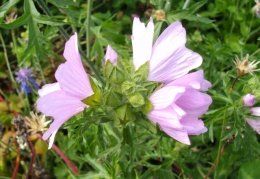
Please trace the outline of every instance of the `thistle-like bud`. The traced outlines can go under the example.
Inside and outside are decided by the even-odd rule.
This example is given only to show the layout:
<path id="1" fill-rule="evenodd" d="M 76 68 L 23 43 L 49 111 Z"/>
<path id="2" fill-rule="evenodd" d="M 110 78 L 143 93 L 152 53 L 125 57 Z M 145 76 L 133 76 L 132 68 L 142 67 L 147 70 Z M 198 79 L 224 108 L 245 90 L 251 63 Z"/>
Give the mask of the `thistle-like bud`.
<path id="1" fill-rule="evenodd" d="M 153 16 L 157 21 L 161 21 L 165 20 L 166 16 L 166 14 L 164 10 L 157 10 L 153 12 Z"/>
<path id="2" fill-rule="evenodd" d="M 7 24 L 11 23 L 16 20 L 17 16 L 17 15 L 16 11 L 11 12 L 9 15 L 7 15 L 5 19 L 5 23 Z"/>
<path id="3" fill-rule="evenodd" d="M 47 128 L 48 124 L 52 121 L 47 121 L 45 117 L 45 115 L 37 115 L 36 113 L 30 112 L 30 117 L 28 117 L 28 116 L 24 118 L 25 122 L 25 124 L 26 124 L 28 128 L 28 132 L 32 135 L 33 135 L 39 132 L 43 132 L 48 129 Z"/>
<path id="4" fill-rule="evenodd" d="M 241 61 L 237 56 L 236 59 L 234 61 L 235 67 L 236 65 L 237 76 L 240 77 L 244 76 L 248 74 L 251 74 L 256 71 L 259 71 L 260 69 L 257 69 L 257 66 L 260 62 L 259 60 L 258 62 L 254 61 L 250 62 L 249 59 L 249 55 L 247 54 Z"/>

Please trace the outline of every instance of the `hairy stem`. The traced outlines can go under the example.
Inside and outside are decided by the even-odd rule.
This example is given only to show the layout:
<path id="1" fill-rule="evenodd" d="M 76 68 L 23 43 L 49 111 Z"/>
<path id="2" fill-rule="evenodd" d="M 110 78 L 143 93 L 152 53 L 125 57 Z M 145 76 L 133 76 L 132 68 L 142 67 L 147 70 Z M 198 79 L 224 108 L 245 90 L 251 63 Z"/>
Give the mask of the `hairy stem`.
<path id="1" fill-rule="evenodd" d="M 76 168 L 76 164 L 75 166 L 70 159 L 64 154 L 62 150 L 58 148 L 54 143 L 51 149 L 54 151 L 54 152 L 60 156 L 69 168 L 71 170 L 76 177 L 79 173 L 79 171 L 77 167 Z"/>

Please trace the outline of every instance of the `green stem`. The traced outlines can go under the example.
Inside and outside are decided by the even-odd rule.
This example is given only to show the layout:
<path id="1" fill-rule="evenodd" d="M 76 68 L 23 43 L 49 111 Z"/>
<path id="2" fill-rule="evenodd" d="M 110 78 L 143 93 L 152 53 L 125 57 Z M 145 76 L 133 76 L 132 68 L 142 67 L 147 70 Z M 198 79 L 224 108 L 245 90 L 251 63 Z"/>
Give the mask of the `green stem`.
<path id="1" fill-rule="evenodd" d="M 39 56 L 34 57 L 36 58 L 36 62 L 40 72 L 40 74 L 44 83 L 46 83 L 46 79 L 45 79 L 42 67 L 40 63 L 40 61 L 38 57 Z"/>
<path id="2" fill-rule="evenodd" d="M 27 114 L 31 113 L 30 112 L 30 104 L 28 94 L 24 94 L 26 95 L 26 100 L 25 98 L 26 104 L 26 106 Z"/>
<path id="3" fill-rule="evenodd" d="M 182 8 L 182 9 L 186 9 L 188 6 L 190 2 L 190 0 L 186 0 Z"/>
<path id="4" fill-rule="evenodd" d="M 260 48 L 258 48 L 255 52 L 250 55 L 251 57 L 260 52 Z"/>
<path id="5" fill-rule="evenodd" d="M 14 30 L 11 30 L 11 35 L 13 43 L 14 49 L 14 51 L 16 55 L 16 57 L 19 63 L 19 61 L 17 53 L 17 46 L 15 34 Z"/>
<path id="6" fill-rule="evenodd" d="M 232 92 L 236 83 L 239 79 L 239 77 L 236 77 L 232 83 L 231 89 L 230 90 L 230 94 Z"/>
<path id="7" fill-rule="evenodd" d="M 88 0 L 87 13 L 86 28 L 86 35 L 87 39 L 86 48 L 87 48 L 86 51 L 86 55 L 87 59 L 90 59 L 90 30 L 91 16 L 92 0 Z"/>
<path id="8" fill-rule="evenodd" d="M 226 124 L 226 120 L 227 106 L 226 107 L 224 113 L 223 119 L 222 122 L 221 132 L 219 142 L 218 151 L 216 160 L 216 164 L 215 169 L 217 169 L 217 167 L 220 161 L 221 155 L 222 155 L 224 151 L 221 151 L 225 149 L 224 148 L 222 138 L 224 134 L 224 132 L 225 128 L 224 130 Z"/>
<path id="9" fill-rule="evenodd" d="M 223 144 L 222 138 L 224 134 L 225 127 L 226 121 L 227 106 L 226 105 L 225 110 L 223 116 L 222 124 L 221 128 L 221 132 L 219 142 L 217 155 L 215 160 L 214 161 L 214 162 L 207 174 L 204 178 L 205 179 L 206 179 L 210 178 L 211 174 L 215 171 L 216 171 L 218 164 L 219 166 L 220 159 L 224 152 L 224 148 L 225 146 Z M 216 178 L 215 176 L 212 178 Z M 215 174 L 216 176 L 216 173 Z"/>
<path id="10" fill-rule="evenodd" d="M 0 33 L 0 38 L 4 52 L 4 56 L 6 63 L 9 74 L 9 76 L 11 80 L 11 81 L 14 85 L 16 88 L 16 83 L 11 69 L 8 57 L 6 48 L 5 43 L 2 36 L 2 33 Z"/>

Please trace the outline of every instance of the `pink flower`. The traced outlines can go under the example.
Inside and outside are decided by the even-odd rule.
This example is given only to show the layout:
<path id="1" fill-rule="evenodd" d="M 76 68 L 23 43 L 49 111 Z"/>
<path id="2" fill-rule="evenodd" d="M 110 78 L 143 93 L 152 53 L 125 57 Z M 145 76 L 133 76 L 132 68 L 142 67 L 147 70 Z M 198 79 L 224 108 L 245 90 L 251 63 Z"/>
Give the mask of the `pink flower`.
<path id="1" fill-rule="evenodd" d="M 55 73 L 56 83 L 44 85 L 39 91 L 40 98 L 37 101 L 37 106 L 38 110 L 45 114 L 46 116 L 50 116 L 54 118 L 54 120 L 47 131 L 43 135 L 43 139 L 46 140 L 50 137 L 49 148 L 51 148 L 55 135 L 57 131 L 61 126 L 64 123 L 70 118 L 76 114 L 84 110 L 88 106 L 81 101 L 89 96 L 93 95 L 93 91 L 90 84 L 88 75 L 86 73 L 82 64 L 77 44 L 77 34 L 75 33 L 65 44 L 64 55 L 66 62 L 60 65 Z"/>
<path id="2" fill-rule="evenodd" d="M 189 145 L 190 141 L 188 135 L 198 135 L 207 131 L 207 129 L 204 125 L 203 121 L 198 118 L 207 111 L 209 106 L 212 102 L 211 97 L 203 92 L 207 90 L 211 85 L 208 81 L 204 79 L 203 71 L 201 70 L 186 75 L 173 81 L 160 89 L 156 91 L 150 96 L 150 100 L 153 105 L 152 111 L 148 114 L 148 118 L 154 123 L 159 125 L 162 130 L 167 134 L 178 141 Z"/>
<path id="3" fill-rule="evenodd" d="M 243 97 L 243 102 L 245 106 L 250 107 L 254 105 L 255 103 L 256 97 L 255 96 L 251 94 L 248 94 Z"/>
<path id="4" fill-rule="evenodd" d="M 185 144 L 190 144 L 189 135 L 198 135 L 207 131 L 207 129 L 204 125 L 203 121 L 198 118 L 207 111 L 209 106 L 212 102 L 211 97 L 203 92 L 208 90 L 211 86 L 210 82 L 204 79 L 204 75 L 202 70 L 188 74 L 189 71 L 200 66 L 202 62 L 202 57 L 198 54 L 185 47 L 186 39 L 186 32 L 181 23 L 177 21 L 164 30 L 153 45 L 154 25 L 151 18 L 147 26 L 141 22 L 139 18 L 134 18 L 132 38 L 133 56 L 133 62 L 136 70 L 142 65 L 147 62 L 149 62 L 149 71 L 148 80 L 153 81 L 161 82 L 165 84 L 162 88 L 156 91 L 150 96 L 150 100 L 153 105 L 152 111 L 148 114 L 148 118 L 154 123 L 159 125 L 164 132 L 173 138 Z"/>
<path id="5" fill-rule="evenodd" d="M 115 65 L 117 62 L 117 58 L 118 58 L 117 54 L 114 50 L 110 45 L 108 45 L 106 51 L 105 57 L 105 61 L 109 61 L 108 60 L 113 64 Z"/>
<path id="6" fill-rule="evenodd" d="M 249 107 L 251 107 L 250 109 L 250 111 L 251 115 L 256 116 L 260 116 L 260 107 L 252 107 L 254 104 L 255 104 L 256 96 L 255 96 L 251 94 L 246 94 L 243 98 L 244 106 Z M 247 118 L 246 121 L 259 135 L 260 133 L 260 120 L 258 120 Z"/>
<path id="7" fill-rule="evenodd" d="M 246 119 L 246 121 L 259 135 L 260 133 L 260 120 L 258 119 L 259 120 L 251 119 Z M 251 108 L 250 111 L 252 115 L 256 116 L 260 116 L 260 107 L 253 107 L 255 108 Z"/>
<path id="8" fill-rule="evenodd" d="M 138 19 L 140 18 L 134 17 L 132 37 L 133 57 L 133 62 L 136 70 L 137 69 L 149 60 L 149 75 L 148 80 L 153 81 L 168 83 L 185 75 L 191 70 L 200 66 L 202 62 L 202 57 L 198 54 L 185 47 L 186 39 L 186 32 L 182 25 L 179 21 L 173 23 L 167 28 L 166 28 L 153 45 L 154 25 L 151 18 L 147 26 Z"/>

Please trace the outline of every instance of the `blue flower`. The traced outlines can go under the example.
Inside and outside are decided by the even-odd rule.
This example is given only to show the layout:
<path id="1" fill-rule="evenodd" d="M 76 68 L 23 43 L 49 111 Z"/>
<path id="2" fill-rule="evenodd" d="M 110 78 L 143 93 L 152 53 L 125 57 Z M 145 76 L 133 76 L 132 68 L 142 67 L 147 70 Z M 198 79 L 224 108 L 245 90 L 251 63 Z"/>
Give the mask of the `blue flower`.
<path id="1" fill-rule="evenodd" d="M 16 77 L 17 75 L 16 79 L 17 81 L 20 85 L 21 91 L 25 93 L 26 94 L 32 93 L 33 89 L 39 90 L 39 86 L 36 81 L 34 77 L 33 78 L 32 70 L 27 68 L 22 68 L 17 72 L 16 73 Z"/>

